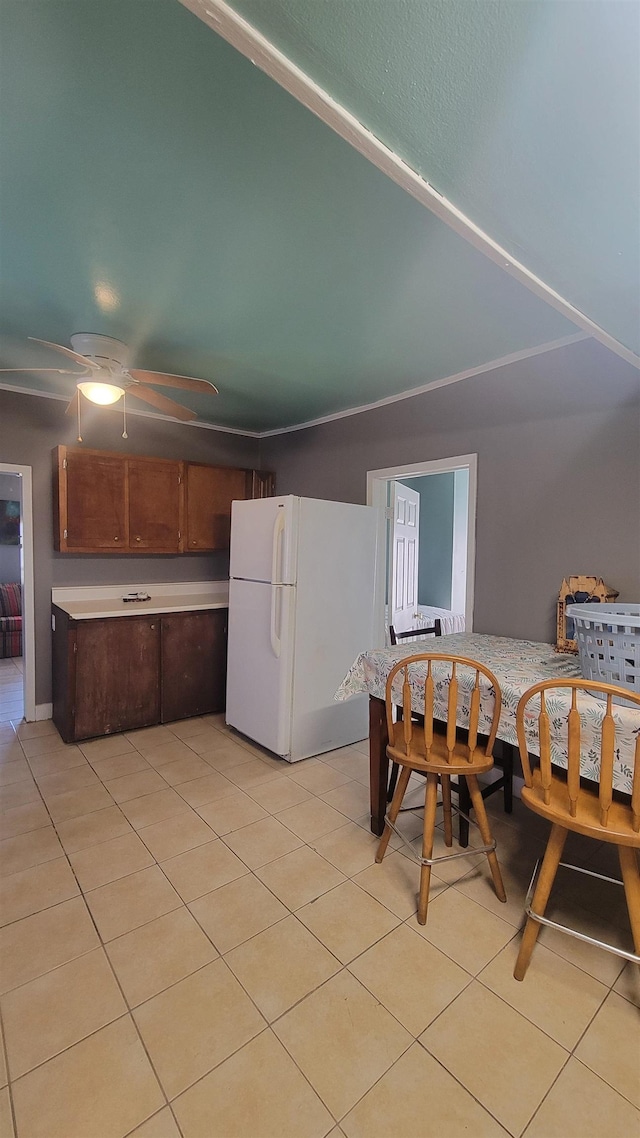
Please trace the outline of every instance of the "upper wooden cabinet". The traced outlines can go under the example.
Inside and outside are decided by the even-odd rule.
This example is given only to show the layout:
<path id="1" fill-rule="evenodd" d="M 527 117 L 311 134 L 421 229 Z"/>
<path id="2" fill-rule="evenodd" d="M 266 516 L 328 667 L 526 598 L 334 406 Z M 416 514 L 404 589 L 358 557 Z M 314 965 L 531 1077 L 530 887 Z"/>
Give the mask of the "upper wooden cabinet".
<path id="1" fill-rule="evenodd" d="M 180 462 L 59 446 L 54 452 L 54 547 L 61 552 L 130 552 L 178 553 L 181 549 L 182 489 L 183 470 Z"/>
<path id="2" fill-rule="evenodd" d="M 121 457 L 100 452 L 59 447 L 54 452 L 54 482 L 58 481 L 58 493 L 54 492 L 54 543 L 56 550 L 81 552 L 112 551 L 127 549 L 129 532 L 127 512 L 126 466 Z"/>
<path id="3" fill-rule="evenodd" d="M 126 462 L 127 468 L 129 530 L 129 547 L 146 551 L 175 553 L 181 551 L 183 503 L 182 482 L 184 475 L 182 463 L 152 458 L 128 458 Z"/>
<path id="4" fill-rule="evenodd" d="M 79 553 L 174 553 L 222 550 L 229 546 L 231 502 L 235 499 L 263 497 L 276 492 L 273 473 L 59 446 L 53 453 L 54 485 L 54 548 L 60 552 Z"/>
<path id="5" fill-rule="evenodd" d="M 192 552 L 223 549 L 229 546 L 231 502 L 251 497 L 251 471 L 240 469 L 215 467 L 203 464 L 187 463 L 185 472 L 186 530 L 185 551 Z"/>

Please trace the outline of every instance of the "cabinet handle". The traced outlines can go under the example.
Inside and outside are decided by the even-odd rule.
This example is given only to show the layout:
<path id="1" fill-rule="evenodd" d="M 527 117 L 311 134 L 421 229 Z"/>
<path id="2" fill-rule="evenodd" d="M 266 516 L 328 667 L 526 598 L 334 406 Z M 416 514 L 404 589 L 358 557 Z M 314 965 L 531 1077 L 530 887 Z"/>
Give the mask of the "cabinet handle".
<path id="1" fill-rule="evenodd" d="M 114 537 L 114 541 L 116 542 L 120 539 L 117 537 L 118 536 Z"/>
<path id="2" fill-rule="evenodd" d="M 151 624 L 150 627 L 151 630 L 155 630 L 155 624 Z"/>
<path id="3" fill-rule="evenodd" d="M 141 541 L 141 537 L 139 536 L 137 536 L 136 539 L 137 542 L 140 542 Z"/>

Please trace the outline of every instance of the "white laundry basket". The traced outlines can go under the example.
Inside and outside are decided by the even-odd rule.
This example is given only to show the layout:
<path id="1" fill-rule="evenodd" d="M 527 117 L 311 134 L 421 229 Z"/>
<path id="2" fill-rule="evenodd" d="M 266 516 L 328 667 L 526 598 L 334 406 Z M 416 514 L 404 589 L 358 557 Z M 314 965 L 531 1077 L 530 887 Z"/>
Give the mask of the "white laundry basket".
<path id="1" fill-rule="evenodd" d="M 586 678 L 601 681 L 623 687 L 636 694 L 640 694 L 640 604 L 605 603 L 601 604 L 580 604 L 567 606 L 567 615 L 573 620 L 575 628 L 574 637 L 577 642 L 582 675 Z"/>

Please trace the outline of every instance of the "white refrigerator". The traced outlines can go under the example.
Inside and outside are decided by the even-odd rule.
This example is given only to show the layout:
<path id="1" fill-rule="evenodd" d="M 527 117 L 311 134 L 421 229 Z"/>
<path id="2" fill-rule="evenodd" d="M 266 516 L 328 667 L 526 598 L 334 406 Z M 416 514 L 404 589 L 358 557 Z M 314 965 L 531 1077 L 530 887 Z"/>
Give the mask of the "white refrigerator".
<path id="1" fill-rule="evenodd" d="M 366 738 L 368 727 L 367 696 L 359 696 L 338 704 L 332 698 L 356 656 L 374 645 L 374 609 L 377 526 L 377 512 L 371 507 L 292 496 L 232 502 L 231 529 L 226 722 L 253 740 L 292 763 Z"/>

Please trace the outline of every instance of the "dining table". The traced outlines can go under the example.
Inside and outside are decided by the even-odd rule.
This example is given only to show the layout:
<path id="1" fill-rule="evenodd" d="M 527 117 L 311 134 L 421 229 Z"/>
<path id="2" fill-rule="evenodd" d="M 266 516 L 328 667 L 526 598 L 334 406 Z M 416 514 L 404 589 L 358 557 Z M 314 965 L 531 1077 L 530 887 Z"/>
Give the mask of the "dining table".
<path id="1" fill-rule="evenodd" d="M 578 656 L 559 652 L 549 643 L 478 633 L 449 634 L 436 654 L 432 639 L 412 641 L 410 652 L 405 645 L 369 649 L 362 652 L 353 663 L 333 698 L 340 702 L 362 692 L 369 695 L 369 739 L 371 830 L 378 835 L 382 833 L 387 804 L 389 762 L 386 751 L 388 738 L 385 704 L 386 680 L 394 664 L 411 655 L 425 653 L 463 657 L 483 664 L 496 676 L 503 699 L 496 737 L 506 745 L 517 748 L 516 711 L 521 696 L 533 685 L 544 680 L 573 678 L 581 675 Z M 616 743 L 613 774 L 613 790 L 631 794 L 636 740 L 640 732 L 640 710 L 620 703 L 615 705 Z M 600 760 L 600 734 L 607 703 L 590 695 L 584 695 L 587 713 L 582 715 L 581 773 L 587 780 L 598 781 Z M 571 703 L 569 691 L 560 689 L 553 693 L 551 757 L 554 764 L 567 768 L 566 738 L 563 728 Z M 434 686 L 434 717 L 446 723 L 449 665 L 433 664 Z M 475 672 L 462 666 L 458 671 L 459 692 L 456 724 L 464 729 L 468 724 L 468 698 L 475 680 Z M 528 751 L 534 755 L 538 754 L 536 702 L 532 699 L 525 720 Z M 494 704 L 493 688 L 481 682 L 481 732 L 484 725 L 489 735 Z M 424 690 L 427 662 L 413 666 L 410 682 L 417 694 Z M 398 673 L 392 692 L 394 704 L 402 705 L 402 673 Z"/>

